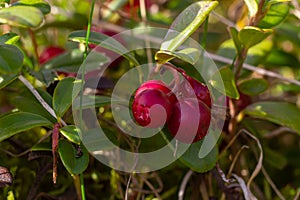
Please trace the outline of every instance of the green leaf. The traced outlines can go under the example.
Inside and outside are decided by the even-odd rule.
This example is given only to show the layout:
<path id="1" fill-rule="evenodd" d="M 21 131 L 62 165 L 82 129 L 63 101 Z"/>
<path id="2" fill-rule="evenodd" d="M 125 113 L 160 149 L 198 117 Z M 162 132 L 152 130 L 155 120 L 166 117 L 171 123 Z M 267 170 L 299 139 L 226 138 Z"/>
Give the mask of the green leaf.
<path id="1" fill-rule="evenodd" d="M 11 6 L 13 7 L 3 8 L 0 11 L 0 23 L 3 23 L 8 24 L 12 26 L 17 26 L 25 28 L 32 27 L 37 27 L 42 23 L 43 19 L 43 15 L 41 11 L 37 8 L 28 6 Z"/>
<path id="2" fill-rule="evenodd" d="M 22 53 L 16 46 L 5 44 L 0 44 L 0 72 L 7 74 L 17 73 L 20 71 L 23 64 L 23 59 L 24 57 Z"/>
<path id="3" fill-rule="evenodd" d="M 155 55 L 155 59 L 157 62 L 162 64 L 167 62 L 173 59 L 173 58 L 177 58 L 182 60 L 193 65 L 197 62 L 200 56 L 200 52 L 198 49 L 194 48 L 185 48 L 185 49 L 175 52 L 176 51 L 170 52 L 172 51 L 162 50 L 158 51 Z"/>
<path id="4" fill-rule="evenodd" d="M 258 27 L 263 28 L 271 28 L 278 25 L 279 24 L 283 21 L 285 20 L 289 13 L 289 5 L 285 3 L 278 3 L 272 5 L 268 8 L 267 13 L 261 21 L 259 22 Z"/>
<path id="5" fill-rule="evenodd" d="M 108 49 L 117 53 L 123 56 L 130 61 L 135 65 L 138 66 L 139 64 L 138 62 L 132 53 L 128 52 L 128 50 L 119 42 L 113 38 L 108 36 L 107 35 L 95 32 L 91 32 L 89 40 L 89 44 L 90 43 L 102 46 L 104 48 Z M 82 43 L 85 43 L 86 33 L 86 31 L 77 31 L 73 32 L 68 36 L 69 40 Z"/>
<path id="6" fill-rule="evenodd" d="M 249 106 L 244 110 L 245 114 L 247 114 L 253 117 L 256 117 L 261 119 L 268 120 L 279 125 L 288 127 L 300 134 L 300 112 L 299 108 L 295 105 L 290 103 L 284 102 L 276 102 L 267 101 L 263 102 L 259 102 L 252 104 Z"/>
<path id="7" fill-rule="evenodd" d="M 235 83 L 235 79 L 234 75 L 232 71 L 229 67 L 223 67 L 217 72 L 213 75 L 210 81 L 210 84 L 220 92 L 224 94 L 224 95 L 228 96 L 232 98 L 239 99 L 239 94 Z M 218 78 L 219 73 L 221 77 L 223 82 L 221 84 Z M 225 86 L 225 94 L 224 93 L 223 89 Z M 224 84 L 224 87 L 223 86 Z"/>
<path id="8" fill-rule="evenodd" d="M 76 156 L 76 150 L 72 144 L 66 140 L 61 140 L 59 141 L 58 150 L 59 154 L 62 162 L 65 167 L 70 174 L 75 175 L 82 173 L 87 167 L 89 162 L 89 154 L 85 147 L 81 145 L 82 156 Z"/>
<path id="9" fill-rule="evenodd" d="M 112 101 L 111 97 L 105 96 L 98 96 L 91 95 L 87 96 L 84 96 L 83 98 L 82 105 L 82 109 L 93 108 L 108 105 L 112 103 Z M 73 110 L 74 108 L 76 110 L 80 108 L 80 98 L 76 98 L 73 104 Z"/>
<path id="10" fill-rule="evenodd" d="M 0 89 L 1 89 L 5 87 L 11 83 L 18 78 L 18 75 L 14 74 L 10 75 L 0 75 Z"/>
<path id="11" fill-rule="evenodd" d="M 35 114 L 23 112 L 16 112 L 18 113 L 14 113 L 7 115 L 6 115 L 0 118 L 0 141 L 2 141 L 16 134 L 36 127 L 45 126 L 50 126 L 53 124 L 45 118 L 41 116 Z"/>
<path id="12" fill-rule="evenodd" d="M 52 122 L 55 123 L 57 120 L 43 107 L 34 96 L 27 96 L 29 97 L 21 96 L 17 96 L 12 100 L 12 104 L 21 111 L 39 115 L 42 116 Z"/>
<path id="13" fill-rule="evenodd" d="M 249 49 L 245 63 L 253 65 L 257 65 L 264 61 L 270 51 L 272 50 L 273 44 L 270 40 L 264 40 L 258 44 L 254 46 Z M 234 43 L 232 39 L 231 39 L 222 43 L 220 47 L 219 46 L 218 55 L 219 55 L 232 59 L 234 59 L 236 55 L 236 51 Z"/>
<path id="14" fill-rule="evenodd" d="M 270 29 L 260 29 L 256 27 L 248 26 L 247 26 L 243 28 L 238 34 L 239 41 L 247 48 L 249 48 L 259 43 L 269 36 L 269 35 L 273 33 L 274 32 Z"/>
<path id="15" fill-rule="evenodd" d="M 80 88 L 79 84 L 81 84 L 81 80 L 75 80 L 74 78 L 68 77 L 69 78 L 65 78 L 59 82 L 54 91 L 53 98 L 53 108 L 55 112 L 58 117 L 62 117 L 67 110 L 68 110 L 72 103 L 72 102 L 77 94 L 80 92 Z M 74 87 L 74 92 L 73 90 Z"/>
<path id="16" fill-rule="evenodd" d="M 191 34 L 196 31 L 199 27 L 205 20 L 211 11 L 218 5 L 218 1 L 200 1 L 194 3 L 181 12 L 180 14 L 174 21 L 170 27 L 170 29 L 165 37 L 160 49 L 161 50 L 165 50 L 173 52 L 174 51 L 181 45 L 183 44 L 186 39 L 188 39 Z"/>
<path id="17" fill-rule="evenodd" d="M 256 0 L 244 0 L 245 3 L 248 9 L 250 17 L 254 17 L 256 14 L 258 10 L 258 5 Z"/>
<path id="18" fill-rule="evenodd" d="M 206 172 L 213 168 L 215 165 L 217 161 L 218 157 L 218 151 L 216 146 L 203 158 L 200 159 L 198 156 L 200 148 L 203 143 L 203 140 L 200 141 L 192 144 L 191 145 L 187 150 L 179 159 L 180 161 L 193 170 L 201 173 Z"/>
<path id="19" fill-rule="evenodd" d="M 229 31 L 231 35 L 233 41 L 236 49 L 238 51 L 236 52 L 241 52 L 242 46 L 242 45 L 238 37 L 239 32 L 238 31 L 237 29 L 233 27 L 229 27 Z"/>
<path id="20" fill-rule="evenodd" d="M 10 44 L 13 45 L 17 43 L 19 41 L 20 37 L 20 36 L 15 33 L 10 32 L 0 36 L 0 43 Z"/>
<path id="21" fill-rule="evenodd" d="M 31 148 L 31 151 L 52 151 L 52 146 L 51 142 L 42 142 L 44 143 L 39 143 L 35 145 Z"/>
<path id="22" fill-rule="evenodd" d="M 239 87 L 239 90 L 243 93 L 251 96 L 255 96 L 261 93 L 262 93 L 267 90 L 268 86 L 268 82 L 264 79 L 261 79 L 256 78 L 252 79 L 246 80 L 240 83 L 238 87 Z"/>
<path id="23" fill-rule="evenodd" d="M 13 4 L 13 6 L 17 6 L 15 5 L 21 6 L 19 5 L 26 6 L 32 6 L 37 8 L 45 15 L 49 13 L 50 13 L 51 9 L 50 5 L 46 2 L 42 0 L 23 0 L 19 1 Z"/>
<path id="24" fill-rule="evenodd" d="M 69 141 L 74 143 L 76 144 L 80 144 L 81 142 L 81 140 L 79 136 L 79 129 L 75 128 L 77 127 L 73 125 L 68 125 L 70 126 L 65 126 L 60 129 L 60 133 L 64 135 Z"/>

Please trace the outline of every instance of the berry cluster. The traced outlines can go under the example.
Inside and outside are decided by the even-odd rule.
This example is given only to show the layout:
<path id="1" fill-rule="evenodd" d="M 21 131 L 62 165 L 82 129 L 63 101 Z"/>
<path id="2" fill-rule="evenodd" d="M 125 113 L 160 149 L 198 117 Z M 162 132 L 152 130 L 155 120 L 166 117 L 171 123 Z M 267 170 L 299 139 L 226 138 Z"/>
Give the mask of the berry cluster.
<path id="1" fill-rule="evenodd" d="M 166 123 L 171 134 L 178 140 L 184 143 L 191 143 L 196 142 L 204 138 L 207 133 L 211 119 L 210 107 L 211 109 L 211 100 L 209 91 L 206 85 L 186 75 L 184 71 L 177 70 L 183 75 L 184 79 L 178 86 L 174 91 L 170 90 L 165 83 L 159 80 L 151 80 L 144 83 L 138 88 L 134 96 L 132 107 L 132 111 L 134 119 L 139 125 L 154 128 L 162 126 Z"/>

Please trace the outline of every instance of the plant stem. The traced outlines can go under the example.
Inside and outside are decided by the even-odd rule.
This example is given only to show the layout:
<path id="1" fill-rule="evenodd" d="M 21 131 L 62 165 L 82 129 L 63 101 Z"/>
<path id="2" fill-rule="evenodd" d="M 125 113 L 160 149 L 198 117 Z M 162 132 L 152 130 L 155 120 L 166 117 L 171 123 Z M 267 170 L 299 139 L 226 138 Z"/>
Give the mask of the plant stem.
<path id="1" fill-rule="evenodd" d="M 80 184 L 81 196 L 82 200 L 86 200 L 85 195 L 85 189 L 84 180 L 83 173 L 80 173 L 79 177 L 80 175 Z"/>

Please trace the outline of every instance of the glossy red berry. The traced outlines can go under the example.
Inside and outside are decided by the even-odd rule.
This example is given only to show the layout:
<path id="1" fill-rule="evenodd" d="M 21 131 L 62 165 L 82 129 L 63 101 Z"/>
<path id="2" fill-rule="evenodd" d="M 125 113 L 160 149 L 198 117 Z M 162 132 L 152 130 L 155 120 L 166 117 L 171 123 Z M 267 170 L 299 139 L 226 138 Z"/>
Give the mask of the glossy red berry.
<path id="1" fill-rule="evenodd" d="M 164 82 L 160 80 L 149 80 L 141 85 L 137 90 L 135 94 L 136 97 L 138 95 L 145 90 L 152 89 L 156 89 L 161 91 L 167 95 L 171 103 L 177 102 L 176 101 L 176 97 L 174 93 L 172 92 L 170 88 L 168 88 Z"/>
<path id="2" fill-rule="evenodd" d="M 163 91 L 156 88 L 154 89 L 149 89 L 149 88 L 140 92 L 136 95 L 135 95 L 132 106 L 132 113 L 135 120 L 139 125 L 154 128 L 156 128 L 164 125 L 165 123 L 170 117 L 172 113 L 172 104 L 170 101 L 168 96 Z"/>
<path id="3" fill-rule="evenodd" d="M 187 98 L 179 100 L 174 106 L 172 116 L 169 120 L 167 124 L 170 132 L 176 139 L 184 143 L 191 143 L 196 142 L 204 138 L 207 134 L 211 119 L 211 115 L 210 110 L 204 103 L 197 99 Z"/>
<path id="4" fill-rule="evenodd" d="M 50 46 L 48 47 L 42 51 L 42 52 L 39 57 L 39 63 L 42 64 L 46 63 L 47 62 L 53 58 L 65 52 L 65 49 L 64 49 L 60 47 L 52 46 Z"/>

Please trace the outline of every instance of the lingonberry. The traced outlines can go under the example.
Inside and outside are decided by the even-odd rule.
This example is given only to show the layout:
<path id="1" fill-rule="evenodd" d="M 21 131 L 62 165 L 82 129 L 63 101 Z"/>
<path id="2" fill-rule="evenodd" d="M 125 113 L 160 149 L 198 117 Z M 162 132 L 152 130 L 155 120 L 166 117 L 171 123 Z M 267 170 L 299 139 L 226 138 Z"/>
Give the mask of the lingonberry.
<path id="1" fill-rule="evenodd" d="M 141 85 L 137 90 L 135 94 L 135 96 L 139 95 L 142 91 L 149 89 L 156 89 L 161 91 L 167 95 L 171 103 L 177 102 L 176 101 L 176 97 L 174 93 L 169 89 L 163 81 L 159 80 L 149 80 Z"/>
<path id="2" fill-rule="evenodd" d="M 173 107 L 173 111 L 172 115 L 167 124 L 169 130 L 172 135 L 178 140 L 184 143 L 191 143 L 196 142 L 204 138 L 208 131 L 211 119 L 211 115 L 210 110 L 203 102 L 197 99 L 193 98 L 183 98 L 176 102 Z"/>
<path id="3" fill-rule="evenodd" d="M 172 104 L 169 99 L 169 98 L 166 93 L 165 94 L 162 90 L 155 88 L 148 88 L 144 90 L 139 92 L 134 98 L 132 106 L 132 110 L 133 116 L 135 120 L 139 125 L 154 128 L 156 128 L 164 125 L 166 121 L 170 118 L 172 111 Z"/>
<path id="4" fill-rule="evenodd" d="M 241 92 L 239 92 L 240 94 L 240 98 L 237 100 L 233 100 L 236 102 L 236 106 L 237 112 L 239 112 L 243 110 L 245 108 L 250 104 L 252 103 L 252 100 L 250 96 L 245 94 Z"/>
<path id="5" fill-rule="evenodd" d="M 46 63 L 47 62 L 53 58 L 65 52 L 65 49 L 64 49 L 60 47 L 54 46 L 50 46 L 48 47 L 42 51 L 42 52 L 39 57 L 39 63 L 42 64 Z"/>

